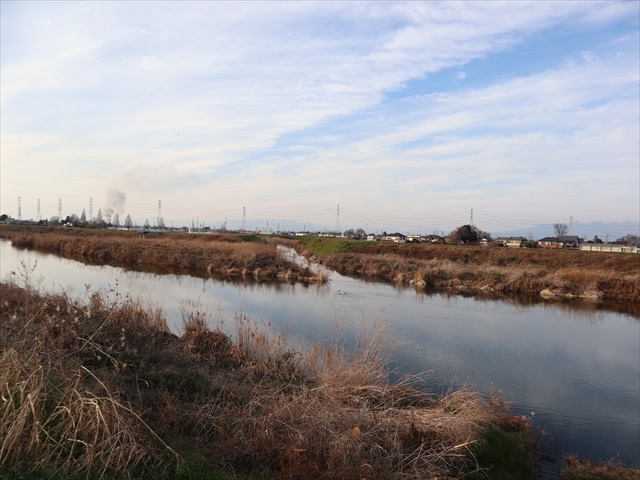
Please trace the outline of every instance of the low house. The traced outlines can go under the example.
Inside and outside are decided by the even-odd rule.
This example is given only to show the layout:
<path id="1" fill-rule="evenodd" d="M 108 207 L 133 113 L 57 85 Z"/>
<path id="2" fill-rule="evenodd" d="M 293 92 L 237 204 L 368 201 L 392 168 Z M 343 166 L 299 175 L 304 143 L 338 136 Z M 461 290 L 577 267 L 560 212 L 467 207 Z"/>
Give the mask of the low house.
<path id="1" fill-rule="evenodd" d="M 538 248 L 557 249 L 562 249 L 564 246 L 564 242 L 560 238 L 556 237 L 544 237 L 538 241 Z"/>
<path id="2" fill-rule="evenodd" d="M 422 242 L 425 243 L 445 243 L 444 237 L 438 235 L 432 234 L 431 235 L 427 235 L 422 237 Z"/>
<path id="3" fill-rule="evenodd" d="M 406 243 L 406 236 L 400 233 L 396 232 L 397 233 L 389 234 L 387 235 L 382 237 L 382 241 L 385 241 L 397 243 Z"/>
<path id="4" fill-rule="evenodd" d="M 512 248 L 519 248 L 524 246 L 527 240 L 525 238 L 521 237 L 508 237 L 506 240 L 506 246 Z"/>
<path id="5" fill-rule="evenodd" d="M 506 247 L 508 239 L 508 237 L 498 237 L 493 241 L 493 245 L 501 247 Z"/>
<path id="6" fill-rule="evenodd" d="M 563 243 L 564 248 L 575 248 L 577 249 L 582 242 L 582 238 L 581 240 L 578 236 L 572 235 L 561 235 L 563 236 L 558 236 L 558 237 Z"/>

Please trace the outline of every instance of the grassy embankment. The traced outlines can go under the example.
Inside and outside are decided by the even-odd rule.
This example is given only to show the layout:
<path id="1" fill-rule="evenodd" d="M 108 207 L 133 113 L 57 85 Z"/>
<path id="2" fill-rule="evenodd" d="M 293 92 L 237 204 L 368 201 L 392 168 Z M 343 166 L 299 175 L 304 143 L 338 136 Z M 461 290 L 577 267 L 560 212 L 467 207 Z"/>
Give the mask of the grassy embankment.
<path id="1" fill-rule="evenodd" d="M 277 249 L 276 245 L 254 235 L 192 235 L 180 233 L 162 234 L 148 234 L 146 239 L 140 238 L 137 231 L 94 229 L 70 229 L 51 227 L 32 227 L 1 225 L 0 237 L 8 238 L 17 247 L 32 248 L 88 263 L 121 267 L 133 270 L 160 273 L 188 274 L 202 277 L 213 276 L 220 279 L 238 279 L 271 280 L 312 283 L 326 281 L 322 274 L 314 273 L 286 259 Z"/>
<path id="2" fill-rule="evenodd" d="M 281 478 L 358 479 L 459 478 L 471 472 L 519 472 L 515 478 L 532 478 L 532 452 L 526 421 L 509 415 L 497 399 L 486 400 L 476 391 L 465 387 L 437 397 L 412 386 L 411 378 L 392 384 L 385 379 L 388 353 L 384 331 L 379 328 L 365 335 L 354 353 L 348 353 L 338 342 L 331 348 L 315 345 L 293 350 L 281 335 L 272 335 L 245 318 L 236 318 L 235 335 L 229 336 L 211 325 L 210 317 L 193 306 L 184 312 L 184 334 L 172 335 L 160 314 L 116 293 L 86 292 L 84 299 L 71 299 L 64 295 L 44 294 L 34 287 L 33 271 L 25 266 L 1 285 L 0 342 L 0 478 L 163 478 L 256 479 Z M 481 463 L 496 432 L 518 453 L 517 464 L 499 467 Z"/>
<path id="3" fill-rule="evenodd" d="M 594 300 L 618 300 L 640 302 L 640 255 L 539 249 L 513 249 L 497 247 L 477 247 L 449 245 L 391 244 L 313 237 L 307 237 L 302 240 L 305 248 L 305 256 L 341 273 L 366 279 L 382 281 L 400 285 L 412 285 L 420 290 L 428 288 L 453 291 L 457 293 L 485 293 L 507 295 L 517 294 L 561 298 L 577 297 Z"/>

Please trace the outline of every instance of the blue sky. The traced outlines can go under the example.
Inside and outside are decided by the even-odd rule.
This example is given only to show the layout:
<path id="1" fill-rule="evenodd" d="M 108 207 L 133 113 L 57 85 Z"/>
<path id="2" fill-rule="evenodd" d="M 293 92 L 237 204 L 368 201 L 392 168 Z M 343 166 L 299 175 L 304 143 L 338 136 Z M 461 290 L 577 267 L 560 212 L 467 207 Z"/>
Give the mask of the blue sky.
<path id="1" fill-rule="evenodd" d="M 1 2 L 0 177 L 2 212 L 17 217 L 19 196 L 22 218 L 36 218 L 38 201 L 42 218 L 57 215 L 60 198 L 66 215 L 92 209 L 130 214 L 135 221 L 156 220 L 160 199 L 165 224 L 190 225 L 193 220 L 212 226 L 241 223 L 243 207 L 251 229 L 293 220 L 320 228 L 362 228 L 412 233 L 450 230 L 469 221 L 472 208 L 475 224 L 487 232 L 553 222 L 638 221 L 640 213 L 640 2 L 590 1 L 478 2 Z"/>

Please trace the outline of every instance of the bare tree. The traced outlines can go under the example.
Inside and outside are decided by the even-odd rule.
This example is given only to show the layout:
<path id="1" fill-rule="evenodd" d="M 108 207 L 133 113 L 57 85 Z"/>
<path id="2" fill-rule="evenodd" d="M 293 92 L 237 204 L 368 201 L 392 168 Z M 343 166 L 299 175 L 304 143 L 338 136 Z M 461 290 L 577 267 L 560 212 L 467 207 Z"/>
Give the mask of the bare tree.
<path id="1" fill-rule="evenodd" d="M 556 236 L 563 236 L 567 234 L 569 229 L 568 225 L 564 223 L 554 223 L 553 226 L 554 232 Z"/>

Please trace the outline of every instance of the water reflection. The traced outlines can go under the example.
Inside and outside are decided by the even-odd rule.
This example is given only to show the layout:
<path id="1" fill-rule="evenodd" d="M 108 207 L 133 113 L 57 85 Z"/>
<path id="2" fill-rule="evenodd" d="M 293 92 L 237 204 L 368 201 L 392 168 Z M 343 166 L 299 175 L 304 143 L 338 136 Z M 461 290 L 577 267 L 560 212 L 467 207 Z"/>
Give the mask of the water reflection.
<path id="1" fill-rule="evenodd" d="M 386 322 L 396 348 L 392 363 L 398 374 L 427 371 L 423 384 L 438 390 L 455 380 L 468 381 L 485 393 L 496 392 L 512 403 L 515 412 L 528 415 L 535 411 L 535 421 L 568 440 L 571 451 L 605 459 L 616 457 L 631 464 L 640 462 L 640 329 L 637 307 L 626 306 L 615 309 L 607 305 L 573 301 L 551 302 L 528 299 L 499 299 L 393 287 L 375 282 L 361 282 L 332 273 L 330 283 L 323 285 L 245 283 L 207 278 L 127 272 L 117 268 L 89 266 L 50 255 L 14 249 L 5 241 L 0 241 L 0 273 L 3 277 L 20 266 L 20 262 L 38 260 L 36 272 L 51 290 L 83 295 L 89 283 L 93 291 L 118 292 L 162 308 L 173 330 L 180 333 L 184 306 L 197 305 L 209 311 L 213 319 L 223 320 L 223 328 L 233 329 L 232 317 L 243 314 L 254 320 L 268 322 L 297 341 L 328 343 L 341 330 L 348 345 L 353 342 L 364 327 L 370 328 L 374 322 Z"/>

